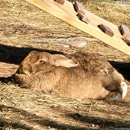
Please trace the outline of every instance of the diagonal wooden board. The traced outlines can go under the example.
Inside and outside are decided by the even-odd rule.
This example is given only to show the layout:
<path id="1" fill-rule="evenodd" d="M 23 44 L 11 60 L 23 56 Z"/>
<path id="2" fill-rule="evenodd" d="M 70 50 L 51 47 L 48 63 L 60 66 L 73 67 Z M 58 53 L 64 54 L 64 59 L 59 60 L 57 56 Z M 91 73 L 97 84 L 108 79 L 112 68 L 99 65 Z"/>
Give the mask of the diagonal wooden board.
<path id="1" fill-rule="evenodd" d="M 53 0 L 24 0 L 39 8 L 60 19 L 77 28 L 98 39 L 111 46 L 125 53 L 126 54 L 130 55 L 130 48 L 122 39 L 121 40 L 122 36 L 119 31 L 117 26 L 108 21 L 101 18 L 88 11 L 85 12 L 86 15 L 90 21 L 88 24 L 85 23 L 79 20 L 76 15 L 77 15 L 77 12 L 74 10 L 73 5 L 72 3 L 66 0 L 64 1 L 66 2 L 62 5 L 58 3 Z M 109 27 L 114 32 L 114 36 L 112 37 L 109 36 L 102 32 L 96 25 L 103 24 Z"/>

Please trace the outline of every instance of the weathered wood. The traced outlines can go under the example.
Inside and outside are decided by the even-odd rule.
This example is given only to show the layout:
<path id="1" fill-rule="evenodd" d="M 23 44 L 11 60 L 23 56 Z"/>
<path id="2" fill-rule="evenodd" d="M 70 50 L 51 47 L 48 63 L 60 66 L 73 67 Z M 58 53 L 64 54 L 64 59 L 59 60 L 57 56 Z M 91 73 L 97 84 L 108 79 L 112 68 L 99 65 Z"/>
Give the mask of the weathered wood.
<path id="1" fill-rule="evenodd" d="M 130 29 L 126 26 L 122 24 L 119 28 L 121 33 L 123 36 L 124 37 L 130 37 Z"/>
<path id="2" fill-rule="evenodd" d="M 114 34 L 112 30 L 108 27 L 102 24 L 97 26 L 106 34 L 112 37 Z"/>
<path id="3" fill-rule="evenodd" d="M 56 2 L 62 5 L 65 3 L 65 0 L 53 0 Z"/>
<path id="4" fill-rule="evenodd" d="M 92 13 L 88 11 L 85 11 L 85 15 L 90 19 L 92 20 L 87 24 L 79 20 L 76 15 L 77 15 L 77 11 L 76 13 L 74 9 L 72 3 L 66 0 L 64 4 L 65 5 L 61 5 L 56 2 L 55 2 L 52 0 L 26 0 L 26 1 L 43 10 L 60 19 L 77 28 L 98 39 L 107 44 L 125 53 L 126 54 L 130 55 L 130 47 L 122 40 L 123 36 L 121 35 L 119 31 L 118 26 L 117 26 L 106 20 L 97 16 Z M 102 23 L 110 28 L 111 26 L 111 30 L 114 32 L 114 36 L 112 37 L 109 36 L 103 33 L 97 26 L 101 24 Z"/>
<path id="5" fill-rule="evenodd" d="M 75 1 L 74 6 L 74 8 L 77 13 L 85 15 L 85 10 L 82 4 L 83 3 L 77 2 L 79 1 Z"/>
<path id="6" fill-rule="evenodd" d="M 66 38 L 57 38 L 59 39 L 52 38 L 46 39 L 48 38 L 40 39 L 34 39 L 29 42 L 34 43 L 43 43 L 41 44 L 52 43 L 54 45 L 66 47 L 66 48 L 71 46 L 80 48 L 84 47 L 87 43 L 86 41 L 90 40 L 88 41 L 94 41 L 97 39 L 87 38 L 83 38 L 77 37 L 79 38 L 70 38 L 66 40 Z"/>
<path id="7" fill-rule="evenodd" d="M 79 13 L 77 15 L 79 19 L 86 23 L 89 23 L 90 21 L 87 16 Z"/>

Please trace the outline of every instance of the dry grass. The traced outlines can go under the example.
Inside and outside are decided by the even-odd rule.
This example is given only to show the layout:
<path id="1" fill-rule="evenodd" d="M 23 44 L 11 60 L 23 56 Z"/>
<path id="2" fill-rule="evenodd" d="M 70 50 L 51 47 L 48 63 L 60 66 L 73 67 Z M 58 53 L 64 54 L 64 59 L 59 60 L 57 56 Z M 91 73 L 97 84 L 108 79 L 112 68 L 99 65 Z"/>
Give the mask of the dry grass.
<path id="1" fill-rule="evenodd" d="M 130 112 L 129 114 L 130 109 L 130 105 L 128 102 L 118 103 L 107 103 L 103 101 L 80 100 L 73 100 L 65 98 L 56 97 L 55 95 L 49 95 L 41 93 L 33 92 L 33 93 L 28 90 L 19 88 L 19 87 L 12 85 L 8 85 L 4 84 L 6 85 L 1 85 L 0 90 L 0 96 L 1 100 L 0 111 L 1 109 L 0 116 L 1 117 L 0 124 L 1 128 L 2 126 L 6 129 L 30 129 L 28 130 L 34 129 L 38 130 L 51 129 L 67 129 L 80 130 L 89 128 L 93 128 L 97 129 L 102 128 L 119 128 L 123 127 L 126 128 L 130 127 L 130 118 L 129 120 Z"/>
<path id="2" fill-rule="evenodd" d="M 24 1 L 18 0 L 0 0 L 0 62 L 4 65 L 8 62 L 8 68 L 2 66 L 0 74 L 4 74 L 9 68 L 16 70 L 18 65 L 28 53 L 32 50 L 45 50 L 58 51 L 68 53 L 72 53 L 78 51 L 89 52 L 94 53 L 98 53 L 109 60 L 111 60 L 113 65 L 130 81 L 130 57 L 119 51 L 90 36 L 75 28 L 50 15 L 43 11 L 38 9 Z M 81 130 L 89 128 L 89 129 L 110 128 L 112 129 L 117 128 L 130 128 L 130 102 L 110 103 L 103 101 L 79 100 L 74 100 L 65 98 L 61 98 L 54 95 L 39 93 L 24 89 L 20 88 L 12 83 L 9 83 L 10 79 L 2 78 L 0 86 L 0 129 L 7 130 L 33 130 L 58 129 Z M 111 0 L 101 1 L 93 0 L 89 0 L 84 3 L 86 9 L 112 22 L 118 26 L 123 23 L 130 27 L 130 18 L 129 14 L 130 6 L 117 4 Z M 72 47 L 68 48 L 64 48 L 53 44 L 54 41 L 66 40 L 74 38 L 78 38 L 76 37 L 85 39 L 87 41 L 87 45 L 85 47 L 81 48 Z M 9 67 L 11 65 L 14 67 Z M 5 71 L 3 70 L 8 69 Z"/>

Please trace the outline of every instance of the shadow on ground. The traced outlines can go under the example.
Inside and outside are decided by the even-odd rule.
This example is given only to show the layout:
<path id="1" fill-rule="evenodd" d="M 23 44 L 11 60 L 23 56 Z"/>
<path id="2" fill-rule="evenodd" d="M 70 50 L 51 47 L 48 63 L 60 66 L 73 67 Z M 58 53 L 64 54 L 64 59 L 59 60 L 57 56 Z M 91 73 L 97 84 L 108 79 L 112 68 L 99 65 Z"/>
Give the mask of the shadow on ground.
<path id="1" fill-rule="evenodd" d="M 70 117 L 76 120 L 81 122 L 86 123 L 92 124 L 100 126 L 100 128 L 107 128 L 108 126 L 108 128 L 112 127 L 117 128 L 130 128 L 130 123 L 120 121 L 116 120 L 105 119 L 100 117 L 94 117 L 87 115 L 89 116 L 84 116 L 77 113 L 72 113 L 68 115 Z"/>
<path id="2" fill-rule="evenodd" d="M 0 62 L 10 63 L 15 64 L 20 64 L 23 59 L 30 53 L 28 52 L 35 51 L 44 51 L 49 52 L 53 54 L 54 53 L 61 53 L 61 52 L 46 50 L 39 49 L 35 48 L 29 48 L 21 47 L 21 48 L 19 47 L 9 46 L 1 44 L 0 45 Z"/>
<path id="3" fill-rule="evenodd" d="M 98 125 L 100 129 L 101 128 L 130 128 L 130 122 L 120 121 L 116 120 L 112 120 L 98 117 L 86 116 L 81 115 L 78 113 L 66 113 L 66 117 L 71 119 L 74 119 L 77 123 L 77 121 L 86 124 L 86 127 L 74 126 L 70 124 L 70 125 L 67 124 L 54 121 L 53 120 L 48 118 L 40 117 L 34 114 L 30 114 L 29 112 L 12 107 L 1 105 L 0 108 L 1 112 L 4 112 L 6 109 L 6 116 L 0 118 L 0 125 L 1 129 L 4 128 L 8 128 L 21 129 L 32 130 L 36 125 L 38 129 L 41 128 L 54 128 L 62 130 L 68 130 L 66 129 L 73 130 L 86 130 L 89 128 L 90 130 L 94 129 L 89 126 L 96 125 Z M 16 117 L 10 116 L 11 114 L 11 113 L 15 115 L 17 114 L 17 118 L 18 120 L 16 122 Z M 24 123 L 23 121 L 24 119 Z M 9 118 L 6 118 L 7 117 Z"/>
<path id="4" fill-rule="evenodd" d="M 10 63 L 19 65 L 23 59 L 27 56 L 30 51 L 44 51 L 52 53 L 63 53 L 61 52 L 47 50 L 45 50 L 34 48 L 27 48 L 23 47 L 25 48 L 21 47 L 22 48 L 17 47 L 9 46 L 1 44 L 0 45 L 0 62 Z M 117 62 L 111 61 L 109 62 L 121 73 L 122 73 L 127 80 L 130 80 L 130 63 L 121 62 Z"/>
<path id="5" fill-rule="evenodd" d="M 16 117 L 13 117 L 8 114 L 8 112 L 7 112 L 6 117 L 8 117 L 8 119 L 4 118 L 5 117 L 0 118 L 0 126 L 1 128 L 5 128 L 6 126 L 6 128 L 11 127 L 16 129 L 19 128 L 27 130 L 32 130 L 37 124 L 37 128 L 39 125 L 39 128 L 38 129 L 43 127 L 43 129 L 49 127 L 47 128 L 51 127 L 49 128 L 54 128 L 62 130 L 68 130 L 66 129 L 73 130 L 84 130 L 88 128 L 86 127 L 73 126 L 71 125 L 65 124 L 58 122 L 53 121 L 53 120 L 42 117 L 37 116 L 34 114 L 30 114 L 29 112 L 12 107 L 1 105 L 0 108 L 1 110 L 5 110 L 8 111 L 9 110 L 10 115 L 11 113 L 14 114 L 14 113 L 17 114 L 18 118 L 17 122 L 16 119 Z M 24 120 L 24 122 L 21 121 Z"/>

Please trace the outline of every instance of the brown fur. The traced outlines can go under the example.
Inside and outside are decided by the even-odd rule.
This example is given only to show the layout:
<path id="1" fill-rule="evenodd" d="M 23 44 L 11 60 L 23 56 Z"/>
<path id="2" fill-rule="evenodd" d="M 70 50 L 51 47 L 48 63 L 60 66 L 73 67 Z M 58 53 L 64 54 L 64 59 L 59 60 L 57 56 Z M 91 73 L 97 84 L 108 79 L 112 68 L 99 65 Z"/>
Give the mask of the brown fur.
<path id="1" fill-rule="evenodd" d="M 98 78 L 99 78 L 100 75 L 102 82 L 103 85 L 106 89 L 111 91 L 112 90 L 116 89 L 117 86 L 120 86 L 120 81 L 123 81 L 124 80 L 123 76 L 119 73 L 117 71 L 106 59 L 102 58 L 97 55 L 89 53 L 77 52 L 79 53 L 75 53 L 69 56 L 74 62 L 78 62 L 80 67 L 82 67 L 82 69 L 84 69 L 88 72 L 92 74 L 94 76 Z"/>
<path id="2" fill-rule="evenodd" d="M 63 63 L 60 67 L 60 65 L 56 66 L 51 54 L 50 53 L 42 52 L 31 52 L 23 61 L 20 66 L 17 72 L 14 76 L 16 81 L 23 86 L 24 86 L 30 89 L 38 91 L 42 91 L 46 93 L 51 92 L 55 93 L 63 97 L 76 98 L 84 98 L 101 99 L 105 98 L 113 100 L 118 100 L 122 99 L 122 94 L 124 89 L 122 89 L 121 83 L 124 79 L 122 75 L 115 70 L 106 60 L 102 59 L 99 58 L 90 54 L 85 54 L 81 53 L 72 55 L 70 55 L 70 57 L 73 61 L 77 63 L 78 61 L 79 65 L 75 65 L 67 68 L 63 66 Z M 37 60 L 38 61 L 42 59 L 44 59 L 43 61 L 37 64 Z"/>

